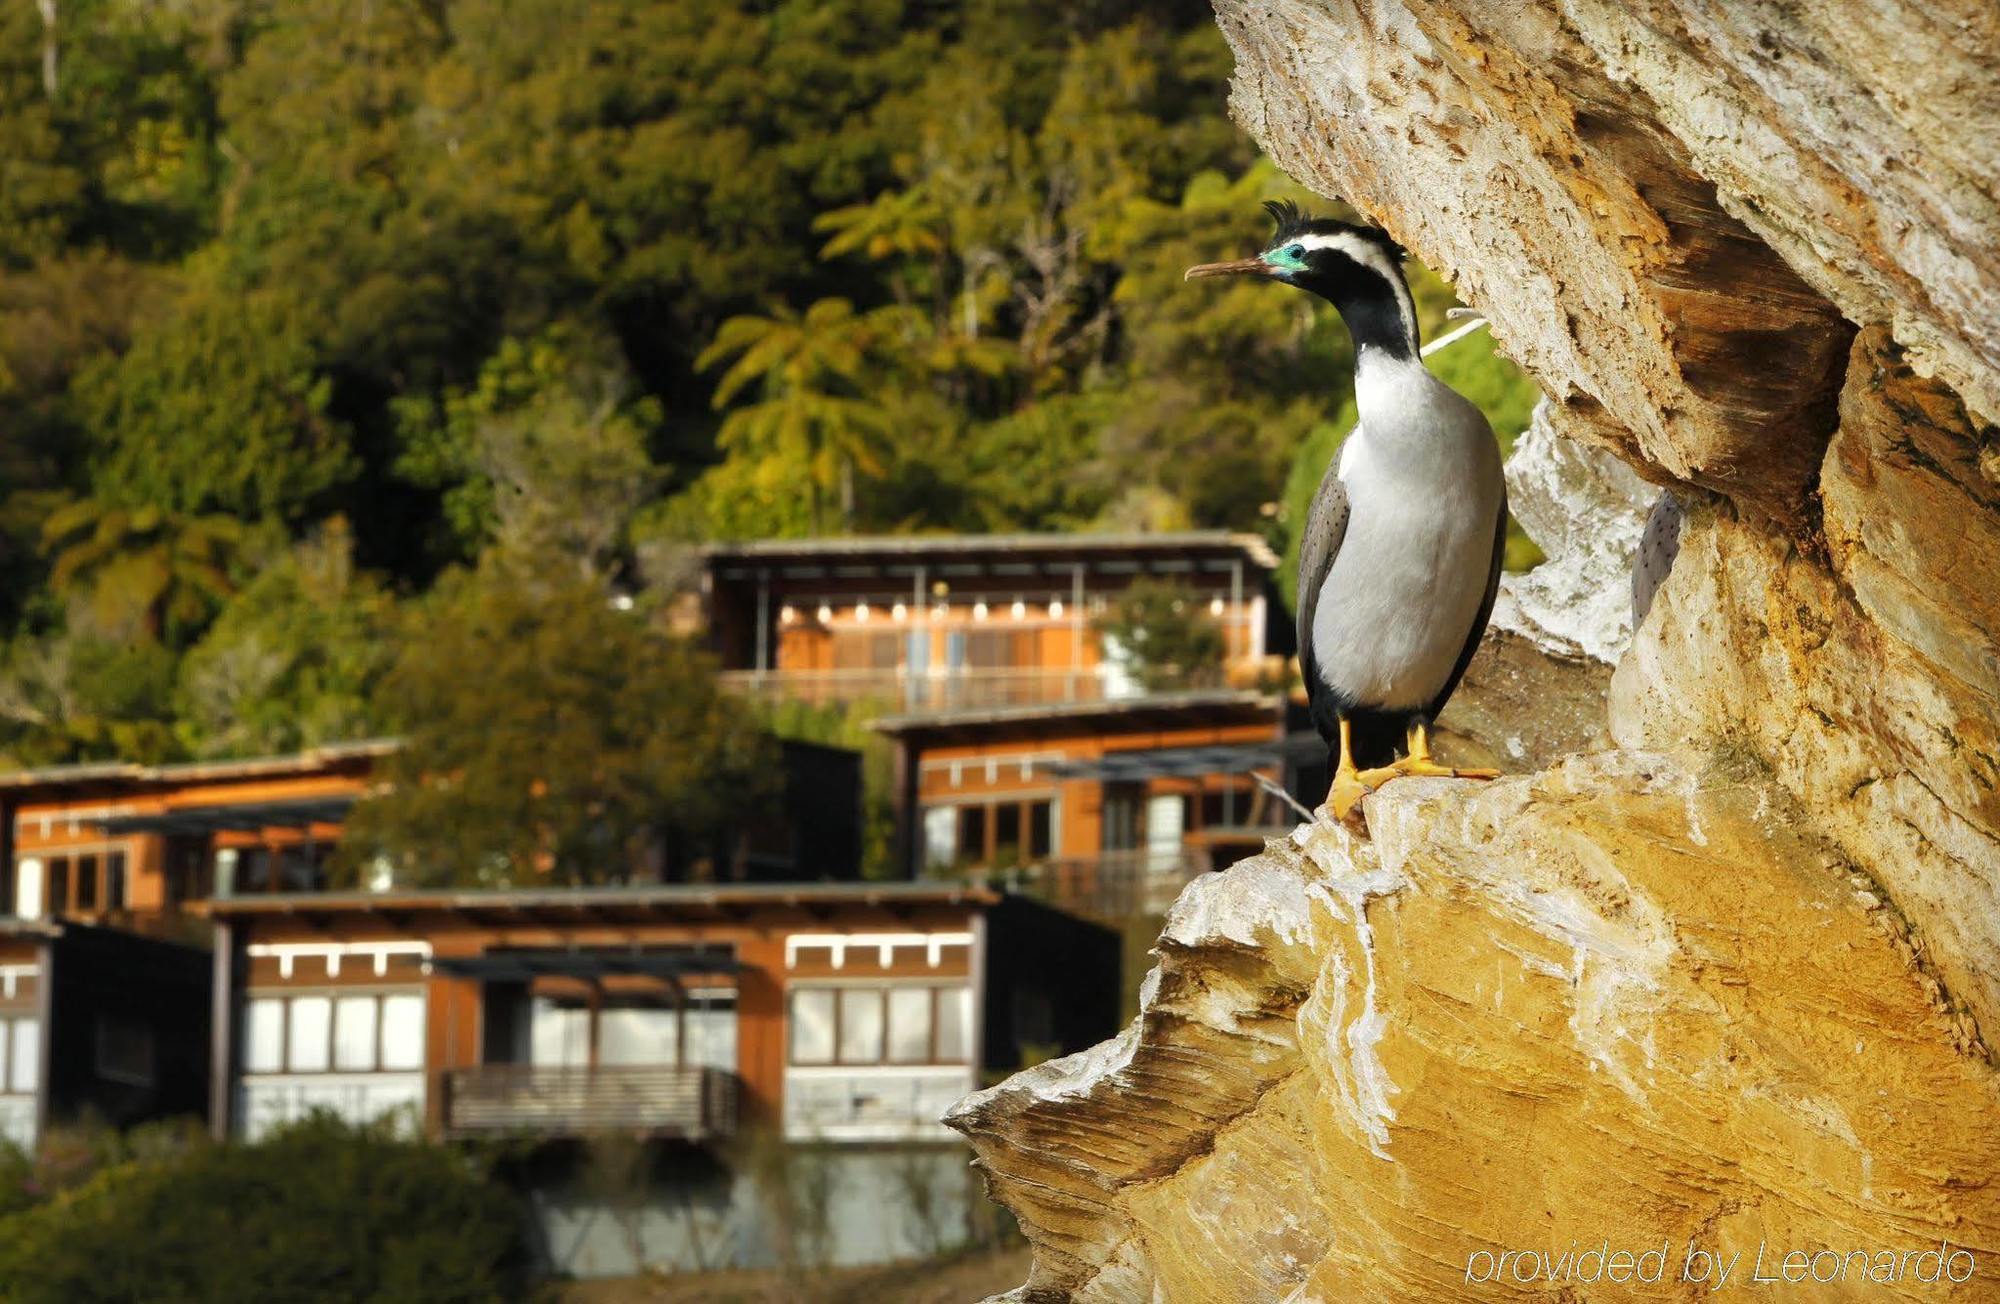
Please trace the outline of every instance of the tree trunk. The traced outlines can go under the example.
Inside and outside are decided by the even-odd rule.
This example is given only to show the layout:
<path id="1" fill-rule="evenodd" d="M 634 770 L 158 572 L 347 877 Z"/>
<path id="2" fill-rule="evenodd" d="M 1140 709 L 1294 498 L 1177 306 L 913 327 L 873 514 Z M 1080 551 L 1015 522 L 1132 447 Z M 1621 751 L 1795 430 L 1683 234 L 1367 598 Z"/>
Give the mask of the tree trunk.
<path id="1" fill-rule="evenodd" d="M 47 98 L 52 101 L 56 98 L 59 87 L 58 0 L 36 0 L 43 25 L 42 57 L 41 61 L 43 89 Z"/>

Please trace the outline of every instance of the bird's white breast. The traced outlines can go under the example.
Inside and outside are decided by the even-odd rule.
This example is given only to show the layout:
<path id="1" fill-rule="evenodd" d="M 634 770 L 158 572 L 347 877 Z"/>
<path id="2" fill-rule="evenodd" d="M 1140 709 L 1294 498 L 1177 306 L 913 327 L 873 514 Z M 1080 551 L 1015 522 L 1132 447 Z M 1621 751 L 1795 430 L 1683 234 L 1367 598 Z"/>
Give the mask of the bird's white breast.
<path id="1" fill-rule="evenodd" d="M 1322 585 L 1311 634 L 1320 674 L 1358 704 L 1389 709 L 1418 709 L 1433 700 L 1448 680 L 1483 605 L 1505 493 L 1499 455 L 1490 427 L 1476 408 L 1428 373 L 1419 361 L 1400 361 L 1365 350 L 1355 377 L 1360 421 L 1342 448 L 1338 472 L 1351 510 L 1346 534 Z"/>

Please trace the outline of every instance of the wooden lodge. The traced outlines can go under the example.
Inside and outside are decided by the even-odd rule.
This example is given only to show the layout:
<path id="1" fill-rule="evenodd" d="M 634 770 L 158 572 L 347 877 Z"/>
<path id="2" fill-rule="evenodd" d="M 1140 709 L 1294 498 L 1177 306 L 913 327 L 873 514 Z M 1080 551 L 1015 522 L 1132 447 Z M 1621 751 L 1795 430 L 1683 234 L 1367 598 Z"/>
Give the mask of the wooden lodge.
<path id="1" fill-rule="evenodd" d="M 316 1108 L 360 1119 L 403 1110 L 434 1136 L 580 1136 L 613 1127 L 696 1144 L 726 1140 L 747 1122 L 765 1121 L 796 1142 L 886 1142 L 948 1139 L 936 1119 L 988 1072 L 1018 1067 L 1024 1045 L 1081 1049 L 1109 1032 L 1118 1017 L 1118 943 L 1114 934 L 1030 902 L 959 885 L 668 885 L 539 891 L 341 893 L 216 899 L 203 909 L 216 925 L 212 1125 L 219 1134 L 255 1135 Z"/>
<path id="2" fill-rule="evenodd" d="M 344 900 L 329 890 L 332 855 L 349 809 L 377 786 L 376 765 L 396 744 L 384 741 L 322 748 L 290 756 L 152 766 L 116 763 L 55 767 L 0 775 L 0 883 L 7 914 L 0 922 L 0 1137 L 28 1147 L 54 1123 L 91 1117 L 117 1125 L 172 1115 L 202 1116 L 219 1098 L 211 1040 L 243 1036 L 233 1011 L 217 1019 L 210 907 L 218 902 Z M 788 741 L 781 745 L 785 791 L 782 816 L 720 841 L 705 861 L 660 861 L 653 873 L 745 883 L 854 880 L 860 869 L 859 757 L 851 751 Z M 372 1016 L 381 1047 L 353 1088 L 365 1102 L 430 1100 L 430 1084 L 400 1085 L 395 1075 L 422 1071 L 406 1049 L 410 1029 L 427 1021 L 399 989 L 408 966 L 425 967 L 429 947 L 389 938 L 367 953 L 382 964 Z M 360 1007 L 348 1001 L 341 1017 L 350 1037 Z M 329 1069 L 354 1062 L 351 1045 L 329 1061 Z"/>

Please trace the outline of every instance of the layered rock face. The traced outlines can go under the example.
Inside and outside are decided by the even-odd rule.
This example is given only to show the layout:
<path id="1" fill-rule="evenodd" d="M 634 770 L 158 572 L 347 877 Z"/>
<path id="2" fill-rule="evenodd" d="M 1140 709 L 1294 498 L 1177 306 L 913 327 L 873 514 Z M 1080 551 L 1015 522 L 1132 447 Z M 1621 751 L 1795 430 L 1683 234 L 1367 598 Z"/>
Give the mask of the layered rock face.
<path id="1" fill-rule="evenodd" d="M 2000 545 L 2000 15 L 1993 5 L 1559 0 L 1216 0 L 1237 64 L 1236 117 L 1294 177 L 1353 203 L 1451 278 L 1550 397 L 1509 478 L 1525 524 L 1550 548 L 1550 566 L 1509 583 L 1489 646 L 1442 725 L 1524 775 L 1490 785 L 1400 780 L 1366 801 L 1367 837 L 1319 823 L 1184 895 L 1164 935 L 1141 1019 L 1115 1044 L 1034 1070 L 963 1104 L 953 1117 L 1038 1251 L 1023 1298 L 1239 1300 L 1692 1298 L 1711 1288 L 1790 1287 L 1798 1298 L 2000 1298 Z M 1685 508 L 1679 555 L 1638 631 L 1619 625 L 1636 516 L 1653 491 L 1668 485 Z M 1538 656 L 1575 666 L 1551 724 Z M 1605 704 L 1587 667 L 1616 660 Z"/>
<path id="2" fill-rule="evenodd" d="M 1823 1256 L 1819 1298 L 1991 1298 L 2000 1239 L 2000 1091 L 1988 1067 L 1954 1047 L 1955 1016 L 1910 957 L 1903 924 L 1858 874 L 1808 834 L 1762 776 L 1727 764 L 1700 771 L 1669 755 L 1626 751 L 1476 788 L 1437 779 L 1402 781 L 1367 800 L 1372 842 L 1323 822 L 1185 893 L 1170 916 L 1137 1024 L 1097 1051 L 1042 1065 L 961 1104 L 948 1120 L 971 1136 L 995 1196 L 1017 1211 L 1037 1251 L 1021 1300 L 1431 1300 L 1460 1297 L 1689 1298 L 1694 1250 L 1738 1259 L 1731 1280 L 1780 1275 L 1785 1254 L 1839 1250 L 1841 1279 Z M 1628 1275 L 1617 1287 L 1566 1251 L 1643 1254 L 1664 1248 L 1657 1283 Z M 1884 1285 L 1879 1258 L 1940 1247 L 1932 1284 L 1910 1271 Z M 1984 1279 L 1944 1280 L 1946 1254 L 1971 1253 Z M 1522 1251 L 1548 1257 L 1524 1271 Z"/>

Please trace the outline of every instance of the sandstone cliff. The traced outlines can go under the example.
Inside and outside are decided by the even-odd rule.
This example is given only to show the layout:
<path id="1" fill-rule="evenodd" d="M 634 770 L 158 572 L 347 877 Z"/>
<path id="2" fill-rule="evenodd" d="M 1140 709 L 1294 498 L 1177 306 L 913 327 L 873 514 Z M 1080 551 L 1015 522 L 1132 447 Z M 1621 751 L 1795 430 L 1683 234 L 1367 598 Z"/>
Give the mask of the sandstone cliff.
<path id="1" fill-rule="evenodd" d="M 1254 1300 L 1694 1297 L 1694 1250 L 1739 1253 L 1732 1288 L 1791 1253 L 1837 1252 L 1839 1279 L 1795 1286 L 1795 1298 L 2000 1298 L 2000 675 L 2000 10 L 1985 2 L 1797 5 L 1766 1 L 1216 0 L 1236 61 L 1235 116 L 1293 176 L 1353 203 L 1451 278 L 1550 397 L 1513 477 L 1525 524 L 1551 549 L 1548 569 L 1512 583 L 1483 662 L 1495 687 L 1445 722 L 1526 774 L 1491 785 L 1403 781 L 1367 801 L 1369 840 L 1320 824 L 1186 893 L 1168 924 L 1140 1019 L 1114 1044 L 1022 1074 L 953 1112 L 1037 1250 L 1023 1299 Z M 1680 554 L 1640 630 L 1622 629 L 1605 587 L 1645 495 L 1604 453 L 1685 504 Z M 1560 727 L 1506 718 L 1545 705 L 1532 675 L 1546 653 L 1578 666 L 1615 659 L 1607 703 L 1570 691 Z M 1662 1250 L 1663 1281 L 1577 1276 L 1602 1252 Z M 1576 476 L 1592 481 L 1607 515 L 1578 520 Z"/>

